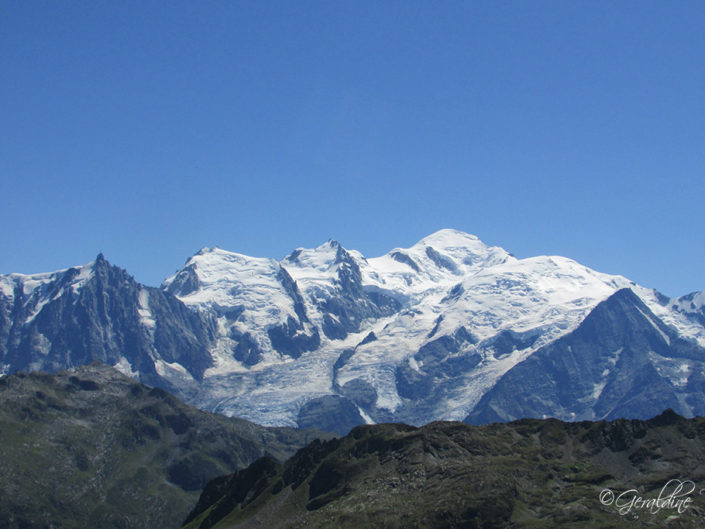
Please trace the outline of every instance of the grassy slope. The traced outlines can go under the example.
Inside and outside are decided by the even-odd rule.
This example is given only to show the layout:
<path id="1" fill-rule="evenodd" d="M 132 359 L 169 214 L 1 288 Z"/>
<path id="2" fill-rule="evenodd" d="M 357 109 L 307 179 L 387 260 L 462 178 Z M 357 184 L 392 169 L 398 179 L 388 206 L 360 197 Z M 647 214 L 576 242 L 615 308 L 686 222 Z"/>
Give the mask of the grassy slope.
<path id="1" fill-rule="evenodd" d="M 162 390 L 147 388 L 105 366 L 91 365 L 70 373 L 15 375 L 0 378 L 0 528 L 177 528 L 195 503 L 204 484 L 211 479 L 243 467 L 264 454 L 283 459 L 319 435 L 285 428 L 268 429 L 244 421 L 202 412 L 184 404 Z"/>
<path id="2" fill-rule="evenodd" d="M 605 488 L 621 491 L 636 487 L 644 497 L 653 498 L 670 478 L 690 479 L 705 488 L 705 419 L 687 420 L 668 413 L 650 421 L 624 421 L 589 423 L 564 423 L 554 420 L 530 420 L 474 427 L 458 423 L 435 423 L 419 428 L 396 425 L 360 426 L 343 439 L 311 444 L 283 465 L 263 459 L 234 475 L 209 484 L 185 528 L 260 528 L 275 529 L 312 528 L 350 529 L 355 528 L 516 528 L 701 527 L 705 511 L 705 495 L 693 494 L 694 503 L 682 515 L 665 509 L 655 515 L 638 510 L 621 517 L 613 506 L 600 505 L 599 494 Z"/>

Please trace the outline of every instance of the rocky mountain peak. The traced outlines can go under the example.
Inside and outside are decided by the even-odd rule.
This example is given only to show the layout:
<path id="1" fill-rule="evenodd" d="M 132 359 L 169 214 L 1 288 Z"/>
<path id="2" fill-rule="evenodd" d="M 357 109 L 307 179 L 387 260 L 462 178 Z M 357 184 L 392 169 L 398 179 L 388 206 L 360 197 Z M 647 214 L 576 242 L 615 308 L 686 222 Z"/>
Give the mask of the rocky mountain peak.
<path id="1" fill-rule="evenodd" d="M 359 422 L 403 421 L 418 425 L 436 419 L 463 419 L 474 411 L 483 397 L 508 373 L 520 373 L 538 353 L 570 334 L 550 360 L 592 358 L 590 366 L 566 370 L 586 375 L 579 380 L 545 366 L 517 379 L 553 395 L 551 376 L 581 391 L 577 399 L 562 394 L 555 407 L 526 406 L 494 396 L 490 407 L 504 406 L 501 418 L 550 413 L 564 418 L 602 416 L 607 412 L 633 413 L 626 401 L 610 399 L 611 382 L 636 376 L 662 390 L 642 398 L 690 416 L 705 409 L 703 363 L 693 347 L 705 345 L 705 317 L 701 293 L 673 300 L 618 276 L 600 273 L 558 255 L 516 259 L 501 248 L 489 246 L 473 235 L 448 229 L 431 234 L 409 248 L 398 248 L 380 257 L 367 259 L 332 239 L 314 248 L 299 248 L 282 260 L 244 256 L 215 247 L 202 248 L 158 290 L 140 285 L 126 272 L 109 264 L 101 254 L 90 265 L 49 274 L 0 276 L 0 370 L 64 368 L 98 358 L 145 382 L 169 388 L 205 408 L 271 425 L 328 424 L 324 415 L 341 417 L 345 428 Z M 507 384 L 510 399 L 522 394 L 512 384 Z M 597 307 L 613 295 L 609 305 Z M 589 356 L 599 350 L 602 358 Z M 599 409 L 592 404 L 602 398 Z"/>

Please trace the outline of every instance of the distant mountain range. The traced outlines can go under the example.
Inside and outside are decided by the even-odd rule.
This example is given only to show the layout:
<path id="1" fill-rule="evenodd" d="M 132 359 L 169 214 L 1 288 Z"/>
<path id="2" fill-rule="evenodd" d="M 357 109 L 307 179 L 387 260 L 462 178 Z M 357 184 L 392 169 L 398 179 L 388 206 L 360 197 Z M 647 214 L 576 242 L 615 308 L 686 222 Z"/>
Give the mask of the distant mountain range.
<path id="1" fill-rule="evenodd" d="M 464 420 L 474 423 L 530 417 L 555 417 L 566 420 L 652 417 L 668 407 L 687 417 L 705 413 L 705 291 L 672 299 L 620 276 L 599 273 L 565 257 L 547 256 L 518 259 L 499 247 L 489 247 L 473 236 L 454 230 L 440 230 L 407 249 L 398 248 L 381 257 L 368 258 L 331 240 L 315 249 L 297 249 L 282 260 L 255 258 L 210 247 L 198 252 L 158 289 L 139 284 L 125 271 L 108 263 L 102 255 L 87 265 L 48 274 L 0 276 L 0 365 L 5 374 L 24 369 L 54 371 L 100 360 L 147 384 L 165 388 L 199 408 L 248 419 L 264 425 L 312 426 L 343 434 L 356 424 L 394 421 L 420 425 L 435 420 Z"/>

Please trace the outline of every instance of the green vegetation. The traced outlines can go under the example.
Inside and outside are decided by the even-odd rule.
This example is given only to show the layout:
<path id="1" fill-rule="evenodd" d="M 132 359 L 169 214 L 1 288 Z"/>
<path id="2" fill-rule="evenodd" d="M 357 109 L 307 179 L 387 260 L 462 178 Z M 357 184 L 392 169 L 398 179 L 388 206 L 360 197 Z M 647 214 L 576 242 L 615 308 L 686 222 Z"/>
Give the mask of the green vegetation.
<path id="1" fill-rule="evenodd" d="M 92 365 L 53 375 L 38 373 L 0 377 L 0 528 L 15 529 L 53 528 L 60 529 L 100 529 L 177 528 L 195 504 L 201 489 L 211 479 L 243 467 L 265 454 L 283 460 L 322 433 L 284 428 L 269 429 L 240 420 L 202 412 L 184 404 L 164 391 L 143 386 L 106 366 Z"/>
<path id="2" fill-rule="evenodd" d="M 433 423 L 419 429 L 399 424 L 358 427 L 343 439 L 312 443 L 283 465 L 263 457 L 247 469 L 209 484 L 186 522 L 185 529 L 257 528 L 384 529 L 541 528 L 701 527 L 705 510 L 705 497 L 698 493 L 705 485 L 705 418 L 684 419 L 669 411 L 649 421 L 629 421 L 566 423 L 555 420 L 523 420 L 512 423 L 473 426 L 457 423 Z M 684 513 L 665 507 L 656 512 L 634 508 L 622 516 L 615 506 L 601 504 L 600 493 L 608 488 L 617 494 L 632 488 L 644 499 L 655 498 L 671 478 L 694 481 L 698 487 Z"/>
<path id="3" fill-rule="evenodd" d="M 419 529 L 700 527 L 705 513 L 705 422 L 704 418 L 684 419 L 669 410 L 649 421 L 628 420 L 570 423 L 553 420 L 528 420 L 479 426 L 439 421 L 419 428 L 399 424 L 360 426 L 340 440 L 319 432 L 264 428 L 248 422 L 205 413 L 185 405 L 162 390 L 143 386 L 107 367 L 94 365 L 55 375 L 21 374 L 0 378 L 0 529 L 175 528 L 185 523 L 186 529 L 302 529 Z M 599 500 L 605 488 L 617 494 L 633 488 L 645 500 L 654 500 L 670 479 L 692 480 L 696 487 L 684 512 L 668 507 L 652 512 L 636 506 L 621 516 L 614 503 L 606 505 Z"/>

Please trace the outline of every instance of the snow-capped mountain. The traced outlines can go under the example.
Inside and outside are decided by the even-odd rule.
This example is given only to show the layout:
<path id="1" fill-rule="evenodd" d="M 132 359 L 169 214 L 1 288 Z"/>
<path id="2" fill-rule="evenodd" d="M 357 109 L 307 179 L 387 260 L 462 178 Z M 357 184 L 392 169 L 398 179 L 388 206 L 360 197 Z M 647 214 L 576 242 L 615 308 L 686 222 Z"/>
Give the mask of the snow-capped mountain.
<path id="1" fill-rule="evenodd" d="M 250 257 L 216 248 L 203 248 L 157 290 L 142 286 L 101 258 L 88 265 L 52 274 L 25 276 L 15 274 L 0 277 L 0 356 L 6 369 L 55 369 L 94 359 L 103 360 L 150 383 L 163 384 L 197 406 L 265 424 L 312 426 L 342 431 L 360 422 L 401 421 L 419 424 L 438 419 L 481 421 L 550 414 L 566 420 L 635 414 L 634 394 L 607 390 L 646 366 L 670 389 L 664 401 L 685 415 L 705 414 L 704 388 L 698 382 L 705 372 L 705 293 L 699 292 L 673 300 L 620 276 L 599 273 L 565 257 L 545 256 L 517 259 L 502 248 L 487 246 L 474 236 L 455 230 L 440 230 L 407 249 L 397 248 L 382 257 L 368 258 L 331 240 L 314 249 L 297 249 L 280 261 Z M 559 375 L 547 368 L 527 370 L 542 358 L 570 358 L 569 344 L 576 336 L 586 354 Z M 532 400 L 516 388 L 529 379 L 543 382 L 545 395 Z M 590 387 L 589 392 L 556 398 L 553 386 Z M 642 348 L 625 346 L 623 336 L 641 335 Z M 630 350 L 621 361 L 613 357 L 620 346 Z M 587 357 L 602 370 L 586 369 Z M 543 407 L 537 404 L 541 398 L 554 399 Z M 658 398 L 643 400 L 658 407 Z M 655 333 L 663 339 L 643 338 Z"/>
<path id="2" fill-rule="evenodd" d="M 123 270 L 111 265 L 100 254 L 96 260 L 83 266 L 47 274 L 33 275 L 12 274 L 0 277 L 0 362 L 4 371 L 31 370 L 55 371 L 96 361 L 107 363 L 150 384 L 174 388 L 181 387 L 183 380 L 200 380 L 206 368 L 212 364 L 210 349 L 215 333 L 212 318 L 189 310 L 177 299 L 159 289 L 140 285 Z"/>
<path id="3" fill-rule="evenodd" d="M 164 282 L 162 288 L 188 305 L 217 317 L 219 331 L 216 345 L 213 351 L 215 363 L 214 371 L 222 370 L 231 371 L 266 362 L 278 361 L 284 356 L 298 357 L 303 352 L 317 348 L 320 344 L 318 329 L 309 323 L 301 296 L 294 281 L 285 268 L 273 259 L 253 258 L 215 248 L 208 248 L 202 250 L 186 262 L 186 266 L 175 275 Z M 281 342 L 289 338 L 285 347 Z"/>
<path id="4" fill-rule="evenodd" d="M 692 341 L 684 339 L 671 327 L 664 324 L 630 288 L 620 290 L 598 305 L 575 330 L 542 347 L 508 372 L 484 396 L 466 420 L 477 423 L 516 419 L 527 415 L 543 417 L 560 416 L 575 420 L 613 419 L 619 417 L 650 418 L 667 408 L 678 409 L 689 415 L 701 414 L 705 406 L 705 350 Z M 521 399 L 511 398 L 521 394 Z"/>

